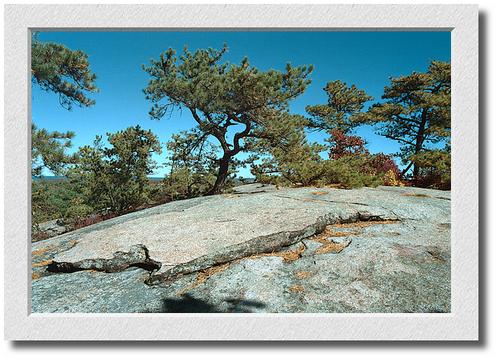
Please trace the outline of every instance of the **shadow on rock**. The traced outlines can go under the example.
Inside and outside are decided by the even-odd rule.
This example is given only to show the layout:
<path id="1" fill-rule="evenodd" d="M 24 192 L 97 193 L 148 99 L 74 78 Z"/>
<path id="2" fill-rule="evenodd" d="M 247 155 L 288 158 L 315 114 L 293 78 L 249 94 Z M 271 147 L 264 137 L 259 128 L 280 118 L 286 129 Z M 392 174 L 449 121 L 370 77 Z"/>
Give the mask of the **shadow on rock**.
<path id="1" fill-rule="evenodd" d="M 163 299 L 163 304 L 161 312 L 170 313 L 212 313 L 235 312 L 243 312 L 247 313 L 252 312 L 253 309 L 260 309 L 265 307 L 265 304 L 257 301 L 251 301 L 247 300 L 230 298 L 225 300 L 227 306 L 217 306 L 202 300 L 197 299 L 185 293 L 181 298 L 169 298 Z"/>
<path id="2" fill-rule="evenodd" d="M 227 311 L 230 312 L 252 312 L 250 308 L 260 309 L 265 308 L 265 304 L 261 302 L 239 299 L 227 299 L 224 301 L 228 304 L 228 308 Z"/>

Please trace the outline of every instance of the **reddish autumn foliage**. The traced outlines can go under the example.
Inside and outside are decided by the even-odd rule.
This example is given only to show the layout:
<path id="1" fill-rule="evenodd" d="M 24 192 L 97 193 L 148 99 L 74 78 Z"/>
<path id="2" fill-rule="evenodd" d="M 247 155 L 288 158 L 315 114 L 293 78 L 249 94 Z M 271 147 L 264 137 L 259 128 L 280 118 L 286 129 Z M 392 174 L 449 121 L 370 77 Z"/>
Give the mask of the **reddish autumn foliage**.
<path id="1" fill-rule="evenodd" d="M 358 136 L 346 135 L 343 131 L 336 129 L 330 131 L 330 137 L 327 141 L 332 145 L 329 152 L 329 158 L 334 159 L 338 159 L 347 156 L 355 155 L 368 154 L 368 151 L 365 147 L 365 142 L 362 138 Z"/>
<path id="2" fill-rule="evenodd" d="M 334 129 L 330 133 L 330 137 L 327 141 L 331 144 L 329 155 L 330 159 L 336 160 L 344 157 L 353 156 L 360 156 L 364 158 L 365 162 L 360 171 L 365 174 L 378 175 L 382 175 L 389 174 L 389 179 L 384 179 L 384 185 L 391 185 L 392 182 L 397 183 L 401 176 L 399 168 L 390 156 L 382 153 L 371 155 L 369 151 L 365 148 L 365 142 L 361 137 L 352 135 L 347 135 L 341 130 Z"/>
<path id="3" fill-rule="evenodd" d="M 391 170 L 396 176 L 396 178 L 400 179 L 400 170 L 396 164 L 390 156 L 382 153 L 379 153 L 372 156 L 369 162 L 371 166 L 377 174 L 382 173 L 386 173 Z"/>
<path id="4" fill-rule="evenodd" d="M 110 213 L 106 214 L 93 214 L 82 219 L 80 219 L 75 222 L 73 226 L 73 230 L 77 229 L 91 225 L 113 218 L 120 215 L 117 213 Z"/>

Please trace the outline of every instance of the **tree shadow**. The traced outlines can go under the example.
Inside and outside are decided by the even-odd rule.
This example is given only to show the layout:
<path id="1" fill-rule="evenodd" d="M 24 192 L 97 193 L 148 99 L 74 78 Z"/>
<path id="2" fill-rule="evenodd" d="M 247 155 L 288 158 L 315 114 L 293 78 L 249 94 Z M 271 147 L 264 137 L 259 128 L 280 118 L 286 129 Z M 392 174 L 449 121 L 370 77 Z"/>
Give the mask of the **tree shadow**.
<path id="1" fill-rule="evenodd" d="M 196 299 L 187 293 L 180 298 L 167 298 L 163 299 L 162 308 L 161 306 L 160 312 L 169 313 L 223 313 L 227 312 L 246 313 L 251 313 L 255 309 L 261 309 L 265 307 L 265 304 L 261 302 L 234 298 L 228 298 L 223 301 L 227 303 L 227 306 L 217 306 L 203 300 Z"/>
<path id="2" fill-rule="evenodd" d="M 250 313 L 251 311 L 252 313 L 251 308 L 258 309 L 262 309 L 266 307 L 264 303 L 257 301 L 248 300 L 232 298 L 231 298 L 223 300 L 227 303 L 228 303 L 228 307 L 227 312 Z"/>

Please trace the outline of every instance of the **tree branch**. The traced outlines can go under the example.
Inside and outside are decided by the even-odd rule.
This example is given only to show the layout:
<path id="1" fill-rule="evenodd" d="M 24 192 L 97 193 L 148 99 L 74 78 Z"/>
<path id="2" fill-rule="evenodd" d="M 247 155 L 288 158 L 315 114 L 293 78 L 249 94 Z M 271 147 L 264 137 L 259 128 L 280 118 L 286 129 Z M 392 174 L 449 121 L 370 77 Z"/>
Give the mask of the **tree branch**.
<path id="1" fill-rule="evenodd" d="M 234 147 L 230 152 L 230 156 L 233 156 L 242 150 L 241 149 L 240 140 L 248 135 L 251 130 L 251 122 L 247 120 L 245 120 L 241 118 L 242 119 L 238 119 L 245 125 L 244 131 L 238 132 L 234 135 L 234 144 L 233 142 Z"/>

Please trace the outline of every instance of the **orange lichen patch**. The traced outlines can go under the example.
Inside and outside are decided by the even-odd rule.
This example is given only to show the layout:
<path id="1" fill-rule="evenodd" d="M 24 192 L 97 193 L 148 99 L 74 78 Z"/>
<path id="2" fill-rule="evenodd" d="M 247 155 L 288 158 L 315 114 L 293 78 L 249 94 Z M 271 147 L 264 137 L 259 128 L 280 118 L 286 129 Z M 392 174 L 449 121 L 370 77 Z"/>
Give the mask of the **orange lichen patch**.
<path id="1" fill-rule="evenodd" d="M 62 245 L 53 244 L 42 248 L 35 250 L 32 251 L 32 257 L 41 256 L 51 251 L 56 250 L 56 251 L 60 249 Z M 75 246 L 78 242 L 76 240 L 72 240 L 63 246 L 63 248 L 71 248 Z"/>
<path id="2" fill-rule="evenodd" d="M 215 274 L 223 271 L 227 269 L 230 265 L 230 263 L 224 263 L 226 264 L 217 265 L 204 270 L 198 272 L 195 280 L 193 283 L 177 292 L 176 296 L 181 296 L 185 294 L 187 292 L 201 285 L 211 276 Z"/>
<path id="3" fill-rule="evenodd" d="M 296 273 L 295 276 L 298 279 L 304 279 L 310 277 L 312 274 L 312 272 L 304 271 L 300 271 Z"/>
<path id="4" fill-rule="evenodd" d="M 195 280 L 193 283 L 177 292 L 177 296 L 181 296 L 187 292 L 201 285 L 211 276 L 217 273 L 225 270 L 231 265 L 239 262 L 244 259 L 253 259 L 261 257 L 277 256 L 283 258 L 284 262 L 289 262 L 294 261 L 300 258 L 302 254 L 306 249 L 305 245 L 301 245 L 300 247 L 294 250 L 283 251 L 279 252 L 273 252 L 256 254 L 240 259 L 234 260 L 234 261 L 214 266 L 204 270 L 198 272 Z M 301 276 L 308 272 L 302 272 Z"/>
<path id="5" fill-rule="evenodd" d="M 53 249 L 54 247 L 53 245 L 49 245 L 49 246 L 32 251 L 32 256 L 39 256 L 44 254 Z"/>
<path id="6" fill-rule="evenodd" d="M 301 285 L 293 285 L 289 287 L 289 291 L 297 293 L 299 292 L 303 292 L 304 291 L 304 287 Z"/>
<path id="7" fill-rule="evenodd" d="M 204 270 L 200 271 L 197 276 L 197 280 L 199 281 L 199 280 L 203 282 L 209 278 L 211 276 L 215 274 L 223 271 L 227 269 L 230 265 L 230 263 L 224 263 L 226 264 L 217 265 Z"/>
<path id="8" fill-rule="evenodd" d="M 36 280 L 40 278 L 41 276 L 41 274 L 39 273 L 32 273 L 32 280 Z"/>
<path id="9" fill-rule="evenodd" d="M 311 194 L 316 195 L 326 195 L 330 193 L 326 191 L 313 191 L 315 192 L 311 192 Z"/>
<path id="10" fill-rule="evenodd" d="M 328 244 L 330 241 L 327 240 L 327 238 L 332 237 L 343 237 L 352 235 L 356 235 L 359 233 L 356 231 L 345 232 L 337 231 L 334 228 L 338 226 L 336 225 L 330 225 L 326 227 L 324 231 L 311 237 L 310 240 L 316 241 L 321 243 L 324 244 Z"/>
<path id="11" fill-rule="evenodd" d="M 283 258 L 284 261 L 289 262 L 294 261 L 299 259 L 306 248 L 303 244 L 300 247 L 294 250 L 291 250 L 278 252 L 262 253 L 253 255 L 248 257 L 249 258 L 255 258 L 267 256 L 277 256 Z"/>
<path id="12" fill-rule="evenodd" d="M 334 253 L 339 253 L 352 242 L 348 239 L 340 243 L 336 243 L 327 239 L 333 237 L 344 237 L 350 235 L 357 235 L 358 233 L 357 231 L 353 232 L 339 232 L 334 229 L 335 225 L 328 225 L 322 233 L 315 235 L 309 239 L 322 244 L 322 246 L 315 251 L 315 254 Z"/>
<path id="13" fill-rule="evenodd" d="M 313 237 L 309 240 L 312 240 L 322 244 L 323 245 L 328 245 L 331 241 L 328 240 L 324 237 L 317 236 Z"/>
<path id="14" fill-rule="evenodd" d="M 48 265 L 53 262 L 51 261 L 53 260 L 44 260 L 46 261 L 42 261 L 37 263 L 32 264 L 32 267 L 40 267 Z"/>
<path id="15" fill-rule="evenodd" d="M 315 251 L 315 254 L 335 253 L 339 253 L 351 243 L 350 239 L 340 243 L 335 243 L 330 241 L 326 244 L 323 245 Z"/>
<path id="16" fill-rule="evenodd" d="M 345 232 L 335 231 L 331 230 L 333 231 L 329 231 L 327 234 L 328 237 L 343 237 L 351 235 L 354 235 L 358 232 L 353 231 L 349 232 Z"/>

